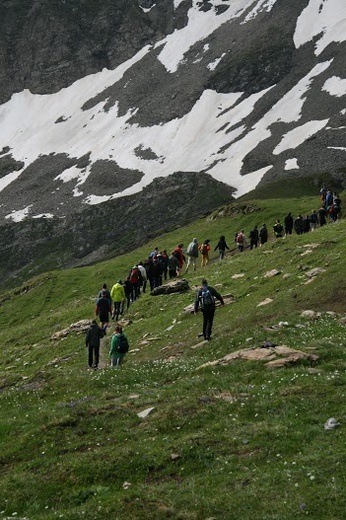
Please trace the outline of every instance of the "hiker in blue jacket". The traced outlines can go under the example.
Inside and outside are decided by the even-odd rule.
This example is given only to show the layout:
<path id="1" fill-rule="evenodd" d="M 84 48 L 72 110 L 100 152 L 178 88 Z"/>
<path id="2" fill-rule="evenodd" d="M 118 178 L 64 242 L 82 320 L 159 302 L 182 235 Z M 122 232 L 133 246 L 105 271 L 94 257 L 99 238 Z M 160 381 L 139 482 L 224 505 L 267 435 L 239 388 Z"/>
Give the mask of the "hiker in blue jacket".
<path id="1" fill-rule="evenodd" d="M 203 278 L 201 288 L 197 292 L 195 300 L 194 309 L 194 314 L 196 315 L 200 307 L 203 315 L 203 335 L 204 339 L 209 341 L 211 337 L 212 328 L 215 311 L 215 298 L 220 301 L 221 305 L 224 306 L 224 301 L 222 297 L 213 287 L 209 286 L 207 280 Z"/>

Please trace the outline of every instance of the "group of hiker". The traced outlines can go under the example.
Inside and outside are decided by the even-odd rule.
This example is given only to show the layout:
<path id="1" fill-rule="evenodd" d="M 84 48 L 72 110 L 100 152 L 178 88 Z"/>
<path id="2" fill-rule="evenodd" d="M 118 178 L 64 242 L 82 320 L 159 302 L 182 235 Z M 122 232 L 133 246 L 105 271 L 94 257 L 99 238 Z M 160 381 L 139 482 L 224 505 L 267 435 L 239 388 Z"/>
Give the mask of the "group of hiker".
<path id="1" fill-rule="evenodd" d="M 199 245 L 197 238 L 193 238 L 184 252 L 184 244 L 180 243 L 168 254 L 166 249 L 161 250 L 157 247 L 149 253 L 146 259 L 132 266 L 124 280 L 119 279 L 109 290 L 107 284 L 103 284 L 96 302 L 95 314 L 99 319 L 101 327 L 94 319 L 86 337 L 86 345 L 89 349 L 89 366 L 94 368 L 98 367 L 100 339 L 105 336 L 111 318 L 117 322 L 120 317 L 141 294 L 146 292 L 148 283 L 151 291 L 162 285 L 164 281 L 183 275 L 191 269 L 196 272 L 199 255 L 201 259 L 200 268 L 206 267 L 210 260 L 209 254 L 211 250 L 210 239 L 206 239 Z M 324 186 L 320 190 L 321 198 L 321 207 L 317 210 L 312 210 L 310 214 L 304 217 L 300 214 L 294 219 L 290 211 L 284 218 L 282 225 L 278 218 L 273 226 L 273 233 L 275 238 L 280 238 L 291 235 L 293 231 L 298 234 L 314 231 L 317 226 L 324 226 L 328 219 L 334 223 L 341 215 L 341 201 L 338 195 L 332 192 Z M 222 296 L 209 285 L 204 278 L 195 300 L 195 313 L 201 308 L 203 315 L 203 336 L 206 341 L 210 339 L 215 307 L 215 298 L 223 304 Z M 109 354 L 111 361 L 111 366 L 120 366 L 128 348 L 128 341 L 119 324 L 117 324 L 112 339 Z M 262 246 L 268 241 L 269 233 L 265 223 L 259 229 L 256 224 L 250 231 L 248 237 L 250 250 Z M 224 258 L 226 250 L 230 250 L 224 235 L 221 235 L 213 251 L 218 251 L 219 261 Z M 239 252 L 243 252 L 247 244 L 247 238 L 243 229 L 235 234 L 234 240 Z"/>
<path id="2" fill-rule="evenodd" d="M 323 186 L 321 190 L 321 204 L 318 210 L 311 210 L 310 214 L 304 216 L 301 214 L 294 218 L 290 211 L 284 218 L 282 223 L 278 218 L 273 225 L 273 233 L 276 238 L 281 238 L 292 234 L 293 230 L 298 235 L 315 230 L 318 226 L 321 227 L 325 225 L 329 222 L 336 222 L 341 215 L 341 200 L 337 193 L 332 192 Z M 249 234 L 250 250 L 255 247 L 264 245 L 268 240 L 268 231 L 266 224 L 262 224 L 260 230 L 256 224 L 251 230 Z M 247 244 L 247 240 L 243 229 L 241 231 L 235 234 L 235 241 L 240 252 L 244 251 Z"/>

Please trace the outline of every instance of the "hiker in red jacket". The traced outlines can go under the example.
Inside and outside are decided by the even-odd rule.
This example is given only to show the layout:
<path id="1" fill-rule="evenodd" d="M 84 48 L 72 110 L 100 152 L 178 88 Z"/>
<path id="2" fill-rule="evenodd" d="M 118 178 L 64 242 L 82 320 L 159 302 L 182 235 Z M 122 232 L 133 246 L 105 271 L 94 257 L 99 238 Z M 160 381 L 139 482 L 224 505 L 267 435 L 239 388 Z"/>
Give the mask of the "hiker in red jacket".
<path id="1" fill-rule="evenodd" d="M 179 272 L 180 272 L 182 268 L 185 261 L 185 257 L 183 251 L 183 244 L 179 244 L 174 250 L 173 253 L 176 258 L 177 258 L 178 262 L 178 268 Z"/>

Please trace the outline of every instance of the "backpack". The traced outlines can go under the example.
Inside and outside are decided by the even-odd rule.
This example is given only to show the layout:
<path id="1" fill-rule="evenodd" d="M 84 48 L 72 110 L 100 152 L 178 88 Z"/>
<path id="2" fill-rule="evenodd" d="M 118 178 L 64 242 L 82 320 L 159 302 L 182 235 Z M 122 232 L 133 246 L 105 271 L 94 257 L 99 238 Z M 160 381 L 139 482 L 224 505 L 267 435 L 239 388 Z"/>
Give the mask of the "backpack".
<path id="1" fill-rule="evenodd" d="M 244 240 L 243 234 L 241 233 L 239 233 L 236 238 L 236 242 L 239 244 L 242 244 Z"/>
<path id="2" fill-rule="evenodd" d="M 214 305 L 214 299 L 209 289 L 209 287 L 203 287 L 201 291 L 200 299 L 201 305 L 202 308 L 206 308 L 210 307 Z"/>
<path id="3" fill-rule="evenodd" d="M 193 254 L 194 245 L 193 241 L 192 243 L 190 243 L 187 249 L 187 253 L 189 256 L 192 252 Z"/>
<path id="4" fill-rule="evenodd" d="M 118 338 L 118 345 L 117 349 L 119 353 L 123 353 L 124 354 L 128 352 L 129 350 L 129 344 L 127 339 L 125 335 L 124 334 L 120 334 Z"/>
<path id="5" fill-rule="evenodd" d="M 133 268 L 130 275 L 130 282 L 133 283 L 138 283 L 139 279 L 139 270 L 137 268 Z"/>
<path id="6" fill-rule="evenodd" d="M 207 249 L 207 244 L 202 244 L 200 250 L 202 255 L 207 253 L 208 252 Z"/>

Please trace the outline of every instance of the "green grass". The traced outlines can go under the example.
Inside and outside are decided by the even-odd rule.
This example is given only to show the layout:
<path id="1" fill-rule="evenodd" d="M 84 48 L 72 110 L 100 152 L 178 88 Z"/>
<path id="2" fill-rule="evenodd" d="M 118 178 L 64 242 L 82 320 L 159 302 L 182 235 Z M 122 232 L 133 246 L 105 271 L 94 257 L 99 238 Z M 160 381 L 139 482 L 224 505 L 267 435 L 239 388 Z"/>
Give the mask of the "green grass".
<path id="1" fill-rule="evenodd" d="M 319 520 L 344 518 L 345 448 L 344 444 L 346 377 L 345 330 L 345 224 L 343 220 L 308 234 L 270 242 L 263 248 L 241 254 L 231 251 L 221 263 L 213 260 L 207 268 L 188 275 L 191 288 L 197 286 L 204 275 L 222 294 L 233 293 L 235 302 L 216 311 L 212 342 L 196 348 L 202 317 L 183 313 L 185 307 L 193 302 L 195 291 L 165 296 L 143 295 L 126 313 L 132 324 L 125 328 L 132 348 L 121 371 L 106 366 L 110 334 L 103 341 L 101 370 L 87 371 L 84 336 L 73 333 L 58 341 L 51 339 L 54 333 L 83 318 L 92 318 L 96 296 L 103 282 L 110 284 L 125 276 L 133 263 L 143 258 L 157 245 L 170 251 L 181 240 L 186 246 L 193 237 L 210 238 L 214 246 L 222 233 L 234 250 L 234 232 L 266 222 L 270 230 L 276 218 L 283 218 L 287 211 L 307 213 L 318 205 L 318 197 L 296 199 L 270 199 L 236 203 L 182 229 L 161 236 L 136 251 L 90 267 L 46 273 L 28 281 L 24 286 L 0 295 L 0 340 L 2 348 L 2 369 L 0 379 L 1 498 L 0 518 L 14 517 L 32 520 L 73 519 L 220 519 L 271 520 L 306 516 Z M 261 362 L 237 360 L 231 365 L 200 366 L 239 349 L 261 346 L 267 340 L 318 355 L 320 359 L 272 371 Z M 323 425 L 329 417 L 337 417 L 342 427 L 325 432 Z M 307 285 L 307 271 L 316 267 L 326 269 Z M 321 314 L 317 320 L 302 317 L 300 312 L 309 308 Z M 152 406 L 153 411 L 143 420 L 136 414 Z M 281 273 L 273 278 L 263 276 L 274 267 Z M 266 306 L 257 305 L 268 297 L 274 301 Z"/>

